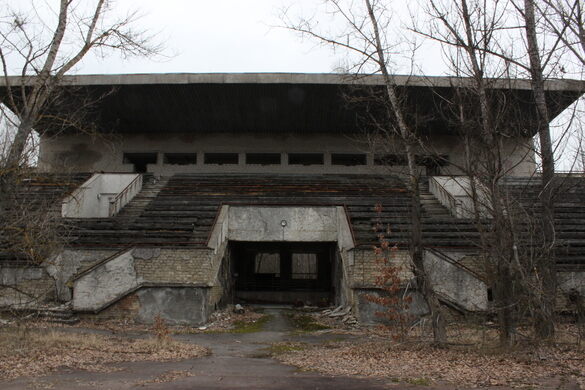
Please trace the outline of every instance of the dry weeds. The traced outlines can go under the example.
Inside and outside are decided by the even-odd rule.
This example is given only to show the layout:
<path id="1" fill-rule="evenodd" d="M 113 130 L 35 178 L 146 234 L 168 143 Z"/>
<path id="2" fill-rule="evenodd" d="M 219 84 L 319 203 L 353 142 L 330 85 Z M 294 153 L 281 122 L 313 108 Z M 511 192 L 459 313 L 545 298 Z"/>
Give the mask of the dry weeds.
<path id="1" fill-rule="evenodd" d="M 391 378 L 395 380 L 409 383 L 414 379 L 432 383 L 442 383 L 477 387 L 490 386 L 536 386 L 544 381 L 554 378 L 569 378 L 585 387 L 585 349 L 576 345 L 559 345 L 525 346 L 505 351 L 459 345 L 441 349 L 434 348 L 428 344 L 419 343 L 397 344 L 377 337 L 375 341 L 356 343 L 332 343 L 300 350 L 291 350 L 276 357 L 283 362 L 307 370 L 313 370 L 332 375 L 354 375 Z"/>
<path id="2" fill-rule="evenodd" d="M 208 354 L 208 350 L 200 346 L 168 340 L 163 343 L 159 342 L 155 339 L 142 339 L 134 340 L 123 338 L 91 334 L 66 333 L 58 331 L 21 328 L 0 328 L 0 379 L 10 379 L 22 376 L 35 376 L 44 374 L 61 368 L 80 369 L 91 371 L 113 371 L 117 370 L 110 363 L 141 361 L 161 361 L 180 360 L 200 357 Z"/>

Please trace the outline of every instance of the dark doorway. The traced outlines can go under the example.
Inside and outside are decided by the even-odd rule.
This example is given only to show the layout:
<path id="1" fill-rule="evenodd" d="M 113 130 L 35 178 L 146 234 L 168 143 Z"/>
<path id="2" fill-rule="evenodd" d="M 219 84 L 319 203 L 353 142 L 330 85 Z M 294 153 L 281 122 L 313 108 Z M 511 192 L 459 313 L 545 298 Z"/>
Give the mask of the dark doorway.
<path id="1" fill-rule="evenodd" d="M 275 243 L 257 242 L 233 242 L 232 247 L 236 293 L 237 299 L 252 302 L 293 303 L 302 302 L 306 304 L 329 304 L 333 294 L 332 281 L 334 262 L 333 262 L 335 246 L 331 243 L 309 243 L 279 242 Z"/>
<path id="2" fill-rule="evenodd" d="M 157 153 L 123 153 L 123 164 L 134 164 L 134 173 L 146 173 L 148 164 L 157 164 Z"/>

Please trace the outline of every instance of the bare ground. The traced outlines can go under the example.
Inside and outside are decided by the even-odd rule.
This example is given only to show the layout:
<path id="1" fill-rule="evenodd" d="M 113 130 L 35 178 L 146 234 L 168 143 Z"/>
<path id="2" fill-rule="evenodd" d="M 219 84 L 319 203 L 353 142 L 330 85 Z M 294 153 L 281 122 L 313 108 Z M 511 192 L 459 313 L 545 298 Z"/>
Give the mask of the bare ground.
<path id="1" fill-rule="evenodd" d="M 179 327 L 169 329 L 174 341 L 168 341 L 168 347 L 156 342 L 149 327 L 119 323 L 82 324 L 89 327 L 50 328 L 45 323 L 37 323 L 23 344 L 21 334 L 11 335 L 9 344 L 0 342 L 0 389 L 41 388 L 77 389 L 86 388 L 129 389 L 138 387 L 188 389 L 195 388 L 218 389 L 255 388 L 262 389 L 365 389 L 410 388 L 450 390 L 480 387 L 485 388 L 578 389 L 585 381 L 585 352 L 582 345 L 576 343 L 574 327 L 568 326 L 560 327 L 558 343 L 535 346 L 527 342 L 520 343 L 518 347 L 504 351 L 494 348 L 495 331 L 489 326 L 459 326 L 450 328 L 450 346 L 442 349 L 433 348 L 429 343 L 428 330 L 421 326 L 412 328 L 407 341 L 399 343 L 381 329 L 348 327 L 320 314 L 286 310 L 267 310 L 263 313 L 248 312 L 244 315 L 221 312 L 214 320 L 214 324 L 204 329 Z"/>

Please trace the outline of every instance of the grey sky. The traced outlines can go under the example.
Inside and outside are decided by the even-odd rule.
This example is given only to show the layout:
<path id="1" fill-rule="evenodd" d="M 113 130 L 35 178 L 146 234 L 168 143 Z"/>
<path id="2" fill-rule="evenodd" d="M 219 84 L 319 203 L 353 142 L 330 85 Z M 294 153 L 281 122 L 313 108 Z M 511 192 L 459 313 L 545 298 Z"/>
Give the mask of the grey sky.
<path id="1" fill-rule="evenodd" d="M 116 2 L 115 12 L 121 14 L 130 9 L 138 10 L 143 16 L 139 21 L 139 26 L 156 34 L 158 39 L 163 41 L 171 58 L 147 59 L 143 58 L 121 59 L 115 53 L 103 59 L 91 54 L 74 71 L 87 74 L 102 73 L 242 72 L 331 72 L 340 65 L 347 53 L 339 50 L 334 53 L 331 47 L 324 47 L 311 40 L 302 41 L 299 36 L 290 31 L 275 27 L 281 23 L 278 16 L 283 8 L 295 5 L 290 10 L 291 14 L 312 15 L 322 0 L 254 0 L 250 1 L 234 0 L 203 1 L 185 0 L 125 0 Z M 438 51 L 426 48 L 424 56 L 419 58 L 427 66 L 424 71 L 431 74 L 442 74 L 444 70 L 440 63 Z M 404 6 L 398 19 L 403 19 L 409 13 Z M 328 21 L 326 15 L 320 15 L 321 24 L 326 25 Z M 410 72 L 407 67 L 399 69 L 399 73 Z"/>
<path id="2" fill-rule="evenodd" d="M 86 59 L 81 66 L 76 69 L 76 73 L 123 73 L 176 72 L 329 72 L 337 66 L 336 57 L 329 48 L 316 47 L 314 42 L 303 42 L 291 32 L 269 26 L 278 23 L 278 9 L 290 1 L 270 0 L 255 0 L 251 1 L 233 0 L 207 1 L 179 0 L 125 0 L 123 6 L 140 10 L 144 15 L 140 21 L 140 25 L 163 38 L 168 52 L 175 55 L 168 59 L 136 59 L 124 60 L 115 55 L 103 59 L 93 56 Z M 315 4 L 316 0 L 302 0 L 300 3 Z"/>

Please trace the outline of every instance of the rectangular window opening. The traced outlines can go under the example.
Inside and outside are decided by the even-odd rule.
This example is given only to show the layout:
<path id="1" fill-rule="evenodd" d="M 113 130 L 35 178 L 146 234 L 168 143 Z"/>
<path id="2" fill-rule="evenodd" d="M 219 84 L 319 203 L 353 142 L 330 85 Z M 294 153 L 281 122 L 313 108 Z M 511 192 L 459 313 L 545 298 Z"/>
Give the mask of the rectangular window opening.
<path id="1" fill-rule="evenodd" d="M 255 255 L 254 274 L 268 274 L 272 275 L 276 277 L 280 277 L 280 253 L 258 253 Z"/>
<path id="2" fill-rule="evenodd" d="M 316 280 L 318 277 L 318 269 L 317 271 L 318 263 L 317 254 L 313 253 L 292 253 L 292 279 L 303 279 Z"/>
<path id="3" fill-rule="evenodd" d="M 239 160 L 239 156 L 238 153 L 205 153 L 204 158 L 204 164 L 231 165 L 238 164 Z"/>
<path id="4" fill-rule="evenodd" d="M 157 153 L 123 153 L 123 164 L 134 164 L 134 172 L 139 173 L 143 173 L 147 172 L 147 164 L 157 164 Z"/>
<path id="5" fill-rule="evenodd" d="M 281 153 L 246 153 L 246 164 L 269 165 L 281 165 Z"/>
<path id="6" fill-rule="evenodd" d="M 176 165 L 195 165 L 197 162 L 197 153 L 165 153 L 163 159 L 163 164 Z"/>
<path id="7" fill-rule="evenodd" d="M 407 165 L 407 160 L 406 155 L 400 154 L 385 154 L 381 155 L 374 155 L 374 165 L 399 166 L 403 166 Z"/>
<path id="8" fill-rule="evenodd" d="M 288 165 L 324 165 L 324 155 L 321 153 L 288 153 Z"/>
<path id="9" fill-rule="evenodd" d="M 332 165 L 356 166 L 362 165 L 366 165 L 366 154 L 335 153 L 331 155 L 331 161 Z"/>

